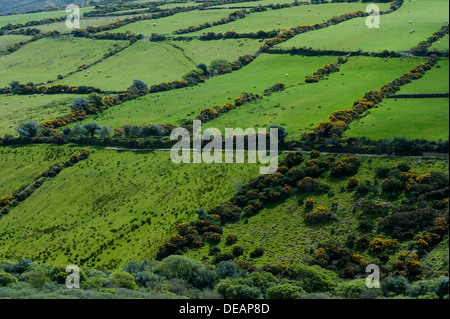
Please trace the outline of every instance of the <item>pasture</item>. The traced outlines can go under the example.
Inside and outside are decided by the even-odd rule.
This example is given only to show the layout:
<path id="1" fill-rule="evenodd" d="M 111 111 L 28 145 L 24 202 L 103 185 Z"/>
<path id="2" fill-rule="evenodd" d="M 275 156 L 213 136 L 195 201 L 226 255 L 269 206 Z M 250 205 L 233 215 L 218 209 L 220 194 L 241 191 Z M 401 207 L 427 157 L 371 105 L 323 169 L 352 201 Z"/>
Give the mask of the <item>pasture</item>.
<path id="1" fill-rule="evenodd" d="M 361 50 L 367 52 L 380 52 L 384 50 L 393 51 L 407 51 L 436 32 L 449 20 L 448 1 L 442 0 L 418 0 L 414 2 L 405 1 L 399 9 L 390 14 L 380 16 L 380 28 L 366 28 L 366 18 L 358 18 L 349 20 L 338 25 L 299 35 L 279 45 L 284 48 L 301 47 L 310 47 L 314 49 L 353 51 Z M 409 32 L 414 29 L 413 33 Z"/>
<path id="2" fill-rule="evenodd" d="M 36 261 L 45 262 L 57 265 L 65 265 L 69 263 L 86 264 L 100 268 L 115 269 L 122 266 L 131 260 L 149 259 L 154 257 L 158 247 L 173 233 L 177 224 L 198 218 L 194 210 L 203 207 L 209 207 L 228 199 L 236 190 L 235 186 L 241 183 L 245 183 L 252 177 L 258 175 L 258 166 L 254 164 L 174 164 L 170 159 L 169 152 L 122 152 L 110 150 L 91 149 L 94 153 L 85 161 L 64 170 L 55 178 L 46 182 L 27 200 L 15 208 L 13 214 L 8 214 L 1 219 L 0 228 L 0 258 L 6 257 L 16 259 L 28 257 Z M 89 259 L 83 263 L 79 259 Z"/>
<path id="3" fill-rule="evenodd" d="M 55 81 L 59 75 L 65 75 L 72 71 L 76 71 L 79 65 L 87 65 L 98 60 L 110 51 L 122 47 L 128 43 L 127 41 L 111 41 L 107 40 L 97 41 L 89 39 L 66 37 L 61 37 L 57 38 L 46 38 L 30 43 L 14 53 L 4 56 L 0 56 L 0 87 L 6 87 L 12 81 L 18 81 L 22 83 L 32 82 L 37 83 L 46 82 L 51 80 Z"/>
<path id="4" fill-rule="evenodd" d="M 169 45 L 162 43 L 156 43 L 145 41 L 139 41 L 130 47 L 119 53 L 109 58 L 82 72 L 78 72 L 58 82 L 60 84 L 66 84 L 72 86 L 77 86 L 84 85 L 96 87 L 106 90 L 124 91 L 133 84 L 133 79 L 138 79 L 143 81 L 149 85 L 181 79 L 185 73 L 197 67 L 183 56 L 180 51 Z M 86 76 L 88 70 L 90 73 Z"/>

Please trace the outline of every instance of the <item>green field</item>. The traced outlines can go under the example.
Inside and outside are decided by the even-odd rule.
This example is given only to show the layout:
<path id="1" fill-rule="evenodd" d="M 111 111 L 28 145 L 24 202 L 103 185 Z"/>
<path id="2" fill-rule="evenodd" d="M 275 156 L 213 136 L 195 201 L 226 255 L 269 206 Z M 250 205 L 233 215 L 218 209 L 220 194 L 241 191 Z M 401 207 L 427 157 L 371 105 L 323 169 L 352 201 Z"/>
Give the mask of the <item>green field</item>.
<path id="1" fill-rule="evenodd" d="M 235 61 L 239 57 L 248 54 L 254 54 L 260 48 L 261 44 L 260 40 L 250 39 L 222 39 L 224 40 L 212 41 L 203 41 L 199 40 L 183 41 L 167 41 L 167 43 L 177 48 L 181 49 L 183 53 L 197 64 L 202 63 L 209 65 L 213 60 L 220 59 L 225 59 L 229 61 Z"/>
<path id="2" fill-rule="evenodd" d="M 449 80 L 447 76 L 449 73 L 449 59 L 442 59 L 438 64 L 426 73 L 422 78 L 407 84 L 401 88 L 398 94 L 407 94 L 430 93 L 449 93 Z"/>
<path id="3" fill-rule="evenodd" d="M 217 21 L 228 16 L 232 12 L 236 10 L 224 9 L 219 10 L 203 10 L 192 12 L 183 12 L 167 17 L 156 19 L 150 19 L 132 23 L 116 29 L 107 32 L 118 33 L 125 33 L 128 31 L 138 34 L 142 34 L 146 36 L 151 36 L 152 33 L 165 34 L 169 34 L 178 29 L 188 28 L 190 26 L 196 26 L 202 23 Z"/>
<path id="4" fill-rule="evenodd" d="M 429 49 L 431 51 L 433 51 L 435 49 L 441 51 L 445 50 L 449 50 L 449 35 L 447 34 L 439 40 L 434 43 L 433 44 Z"/>
<path id="5" fill-rule="evenodd" d="M 245 164 L 182 164 L 178 165 L 171 162 L 169 152 L 122 152 L 98 149 L 86 161 L 65 169 L 55 178 L 45 183 L 28 199 L 15 208 L 13 212 L 2 218 L 0 224 L 0 258 L 20 259 L 27 257 L 37 261 L 46 261 L 51 264 L 64 265 L 68 263 L 79 263 L 80 259 L 97 252 L 88 264 L 101 268 L 116 268 L 124 265 L 130 260 L 137 260 L 154 257 L 158 247 L 172 234 L 176 224 L 197 218 L 193 210 L 203 207 L 209 207 L 228 199 L 235 191 L 234 185 L 238 182 L 246 183 L 250 178 L 258 173 L 258 166 Z"/>
<path id="6" fill-rule="evenodd" d="M 62 37 L 60 38 L 46 38 L 36 41 L 25 46 L 12 54 L 5 56 L 0 56 L 0 87 L 6 87 L 11 81 L 15 80 L 24 83 L 32 82 L 37 83 L 52 80 L 56 80 L 59 74 L 64 75 L 72 71 L 76 71 L 79 65 L 87 65 L 98 60 L 111 50 L 122 47 L 128 42 L 124 41 L 109 41 L 107 40 L 97 41 L 81 38 L 75 40 L 71 37 Z"/>
<path id="7" fill-rule="evenodd" d="M 85 77 L 86 71 L 76 73 L 56 83 L 74 86 L 86 85 L 100 88 L 104 90 L 110 90 L 123 91 L 132 85 L 134 79 L 139 79 L 150 85 L 177 80 L 181 80 L 182 76 L 187 72 L 195 68 L 195 65 L 185 58 L 180 51 L 167 44 L 139 41 L 123 51 L 86 70 L 91 72 Z M 166 65 L 162 69 L 160 65 Z"/>
<path id="8" fill-rule="evenodd" d="M 15 95 L 0 95 L 0 137 L 7 133 L 7 134 L 17 136 L 18 134 L 15 130 L 19 123 L 32 120 L 41 123 L 47 120 L 70 113 L 70 102 L 74 99 L 83 96 L 79 95 L 64 95 L 38 95 L 34 97 Z M 9 128 L 11 124 L 13 127 Z"/>
<path id="9" fill-rule="evenodd" d="M 384 85 L 416 66 L 420 60 L 414 59 L 386 59 L 366 57 L 352 57 L 346 64 L 342 65 L 340 71 L 330 75 L 328 80 L 323 80 L 317 83 L 297 85 L 258 101 L 246 104 L 206 124 L 205 127 L 215 127 L 222 129 L 229 127 L 268 127 L 272 125 L 282 125 L 290 134 L 288 138 L 299 138 L 302 132 L 307 132 L 321 122 L 327 121 L 332 112 L 351 108 L 354 101 L 363 97 L 365 93 L 374 90 L 378 90 Z M 336 57 L 328 57 L 328 63 L 336 62 Z"/>
<path id="10" fill-rule="evenodd" d="M 3 35 L 5 36 L 0 36 L 0 51 L 6 50 L 7 49 L 12 46 L 16 44 L 16 43 L 25 42 L 31 39 L 31 37 L 30 36 L 20 35 Z"/>
<path id="11" fill-rule="evenodd" d="M 366 28 L 366 18 L 359 18 L 344 22 L 338 25 L 300 35 L 281 44 L 279 46 L 284 48 L 301 47 L 311 47 L 315 49 L 354 51 L 360 50 L 370 52 L 380 52 L 384 50 L 403 51 L 407 51 L 439 30 L 441 26 L 445 24 L 445 20 L 449 20 L 448 1 L 442 0 L 418 0 L 414 2 L 405 1 L 403 5 L 396 11 L 390 14 L 380 16 L 381 28 Z M 413 28 L 415 32 L 409 33 Z"/>
<path id="12" fill-rule="evenodd" d="M 241 70 L 211 79 L 204 83 L 197 86 L 155 94 L 151 94 L 109 109 L 97 116 L 92 117 L 88 121 L 92 121 L 115 128 L 128 123 L 140 124 L 149 122 L 162 124 L 166 123 L 181 124 L 184 120 L 198 116 L 201 110 L 225 103 L 229 101 L 233 102 L 235 97 L 240 96 L 241 92 L 245 91 L 249 93 L 260 94 L 266 89 L 278 82 L 282 82 L 288 85 L 295 85 L 304 80 L 306 75 L 329 63 L 334 62 L 337 58 L 323 57 L 306 58 L 297 56 L 279 55 L 261 55 L 253 62 Z M 241 119 L 246 122 L 244 128 L 252 124 L 250 119 Z M 268 64 L 273 65 L 272 69 L 267 69 Z M 238 111 L 234 109 L 233 113 Z M 288 72 L 289 76 L 285 77 Z"/>
<path id="13" fill-rule="evenodd" d="M 424 139 L 432 141 L 445 140 L 449 138 L 449 98 L 400 98 L 398 99 L 387 99 L 377 108 L 370 110 L 367 115 L 351 123 L 350 129 L 344 133 L 344 137 L 357 137 L 364 136 L 372 139 L 400 137 L 405 137 L 409 139 Z"/>
<path id="14" fill-rule="evenodd" d="M 81 149 L 78 147 L 59 147 L 56 145 L 32 145 L 30 146 L 10 146 L 0 148 L 0 171 L 2 172 L 0 180 L 0 198 L 7 196 L 11 196 L 13 192 L 17 190 L 24 185 L 33 182 L 35 178 L 48 169 L 53 164 L 67 160 L 72 154 L 76 153 Z"/>
<path id="15" fill-rule="evenodd" d="M 358 234 L 358 219 L 353 210 L 354 203 L 358 201 L 358 197 L 351 191 L 342 192 L 341 188 L 347 186 L 347 178 L 334 178 L 328 175 L 319 179 L 324 183 L 329 183 L 331 192 L 336 195 L 331 196 L 327 193 L 323 194 L 307 194 L 299 192 L 285 201 L 277 205 L 270 205 L 254 216 L 224 226 L 223 239 L 230 234 L 235 234 L 238 239 L 236 243 L 244 249 L 244 254 L 238 258 L 248 260 L 253 264 L 260 266 L 271 264 L 304 262 L 310 254 L 310 249 L 317 249 L 317 243 L 325 243 L 330 241 L 344 243 L 347 238 L 348 234 Z M 373 181 L 376 167 L 388 167 L 404 163 L 411 165 L 420 175 L 430 171 L 438 171 L 447 172 L 449 163 L 442 165 L 439 160 L 433 160 L 426 164 L 416 165 L 417 159 L 411 158 L 373 158 L 361 157 L 362 163 L 357 174 L 352 176 L 361 182 L 365 180 Z M 305 214 L 321 206 L 331 209 L 333 203 L 338 205 L 337 221 L 325 224 L 311 225 L 305 222 Z M 186 255 L 198 259 L 208 255 L 208 251 L 211 246 L 206 246 L 199 249 L 190 250 Z M 264 256 L 257 258 L 250 258 L 250 252 L 259 247 L 265 247 Z M 300 199 L 305 200 L 309 198 L 314 198 L 316 202 L 312 209 L 308 209 L 303 205 L 299 204 Z M 221 253 L 230 252 L 232 247 L 223 240 L 216 246 L 221 249 Z M 445 267 L 445 257 L 430 266 L 434 267 L 443 262 Z M 386 200 L 395 205 L 396 199 Z"/>
<path id="16" fill-rule="evenodd" d="M 12 15 L 0 16 L 0 28 L 8 24 L 24 24 L 30 21 L 39 21 L 44 19 L 66 17 L 70 14 L 63 10 L 61 11 L 53 11 L 34 13 L 22 14 Z M 80 8 L 81 13 L 92 11 L 93 7 Z"/>
<path id="17" fill-rule="evenodd" d="M 320 23 L 333 17 L 356 11 L 364 11 L 366 4 L 359 2 L 353 3 L 330 3 L 317 6 L 302 6 L 273 10 L 269 10 L 250 14 L 243 19 L 239 19 L 231 23 L 225 25 L 221 25 L 191 33 L 190 35 L 200 35 L 204 32 L 213 32 L 218 33 L 233 30 L 239 33 L 257 32 L 258 30 L 270 31 L 274 29 L 287 29 L 301 25 L 306 25 Z M 386 4 L 380 4 L 381 8 L 387 7 Z"/>

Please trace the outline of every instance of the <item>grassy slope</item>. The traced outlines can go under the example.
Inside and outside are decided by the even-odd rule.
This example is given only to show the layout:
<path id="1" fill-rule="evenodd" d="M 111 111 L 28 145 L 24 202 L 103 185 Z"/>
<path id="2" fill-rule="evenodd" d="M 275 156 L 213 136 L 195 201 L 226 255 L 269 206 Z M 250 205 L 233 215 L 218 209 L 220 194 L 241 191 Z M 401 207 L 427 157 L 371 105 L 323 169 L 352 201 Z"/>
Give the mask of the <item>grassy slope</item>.
<path id="1" fill-rule="evenodd" d="M 252 63 L 240 70 L 208 80 L 206 83 L 193 87 L 148 95 L 112 108 L 95 117 L 88 119 L 90 122 L 94 121 L 102 125 L 107 125 L 114 128 L 127 123 L 141 124 L 150 122 L 162 124 L 166 123 L 181 124 L 184 119 L 193 118 L 200 114 L 200 110 L 222 104 L 240 95 L 242 91 L 260 94 L 270 86 L 280 81 L 288 85 L 294 85 L 303 80 L 306 74 L 311 73 L 331 61 L 329 57 L 319 57 L 307 58 L 296 56 L 292 57 L 287 55 L 261 55 Z M 286 73 L 291 74 L 286 78 Z M 271 64 L 271 68 L 266 67 Z"/>
<path id="2" fill-rule="evenodd" d="M 175 30 L 192 26 L 196 26 L 202 23 L 217 21 L 228 16 L 232 12 L 237 10 L 225 9 L 221 9 L 219 10 L 204 10 L 178 13 L 171 16 L 158 19 L 153 19 L 145 20 L 129 24 L 114 30 L 108 31 L 115 33 L 124 33 L 128 31 L 147 36 L 151 36 L 151 33 L 166 34 L 170 34 Z M 156 26 L 152 25 L 156 22 Z"/>
<path id="3" fill-rule="evenodd" d="M 357 230 L 358 216 L 350 210 L 356 201 L 353 192 L 341 192 L 340 188 L 347 185 L 347 178 L 333 178 L 328 175 L 319 179 L 323 182 L 328 182 L 335 195 L 331 197 L 326 194 L 320 195 L 299 193 L 280 204 L 266 208 L 256 215 L 249 218 L 247 223 L 244 218 L 238 222 L 225 225 L 222 240 L 218 246 L 223 252 L 231 252 L 231 246 L 225 245 L 225 239 L 229 233 L 237 235 L 238 240 L 236 244 L 244 248 L 244 254 L 240 259 L 248 260 L 259 266 L 281 262 L 293 262 L 302 261 L 309 253 L 310 248 L 317 249 L 317 244 L 331 239 L 338 242 L 344 243 L 349 233 L 357 234 L 361 232 Z M 418 159 L 410 158 L 373 158 L 363 157 L 363 162 L 358 172 L 354 177 L 361 181 L 374 179 L 375 167 L 389 167 L 404 162 L 408 163 L 421 174 L 431 171 L 448 171 L 448 163 L 442 165 L 440 160 L 435 160 L 430 163 L 414 165 Z M 304 216 L 308 211 L 304 206 L 299 205 L 298 200 L 313 197 L 316 201 L 313 211 L 320 205 L 330 209 L 333 202 L 339 204 L 338 221 L 322 225 L 308 225 L 304 220 Z M 189 251 L 187 255 L 200 260 L 204 256 L 208 256 L 209 244 L 199 249 Z M 266 250 L 263 256 L 252 260 L 249 255 L 254 249 L 262 246 Z M 363 254 L 364 259 L 369 259 L 369 255 Z M 400 199 L 392 202 L 394 204 L 399 203 Z M 387 236 L 381 233 L 383 239 Z"/>
<path id="4" fill-rule="evenodd" d="M 316 31 L 302 34 L 279 45 L 286 48 L 299 47 L 311 47 L 315 49 L 352 50 L 374 51 L 379 52 L 383 50 L 406 51 L 427 38 L 437 31 L 444 25 L 444 21 L 449 19 L 448 1 L 442 0 L 417 0 L 415 3 L 406 1 L 400 9 L 388 15 L 384 15 L 380 16 L 380 21 L 381 27 L 369 29 L 365 26 L 366 22 L 366 18 L 353 19 L 338 25 Z M 417 30 L 413 34 L 408 33 L 413 29 Z M 408 23 L 412 20 L 412 24 Z"/>
<path id="5" fill-rule="evenodd" d="M 209 65 L 214 59 L 225 59 L 229 61 L 235 61 L 237 58 L 246 54 L 254 54 L 260 47 L 262 43 L 258 40 L 252 39 L 225 39 L 227 40 L 209 41 L 194 40 L 190 41 L 167 41 L 167 43 L 181 49 L 185 55 L 197 64 L 202 63 Z"/>
<path id="6" fill-rule="evenodd" d="M 353 122 L 350 126 L 351 129 L 345 132 L 344 137 L 359 137 L 363 136 L 374 139 L 382 138 L 405 137 L 409 139 L 424 139 L 432 141 L 436 141 L 440 139 L 447 140 L 449 136 L 449 111 L 448 107 L 449 103 L 449 98 L 443 98 L 405 99 L 389 99 L 384 102 L 377 108 L 373 109 L 364 117 Z"/>
<path id="7" fill-rule="evenodd" d="M 344 137 L 356 136 L 354 137 L 364 136 L 375 139 L 380 138 L 405 137 L 411 139 L 422 138 L 430 140 L 448 139 L 449 119 L 448 98 L 427 98 L 425 99 L 387 99 L 377 108 L 370 111 L 368 115 L 352 123 L 349 130 L 344 133 Z M 431 93 L 448 93 L 449 79 L 448 81 L 449 66 L 449 62 L 447 58 L 438 62 L 436 66 L 430 70 L 420 79 L 412 82 L 402 87 L 398 94 Z"/>
<path id="8" fill-rule="evenodd" d="M 430 70 L 420 79 L 412 82 L 402 87 L 398 94 L 407 94 L 430 93 L 449 93 L 449 80 L 448 76 L 449 72 L 449 59 L 441 58 L 437 65 Z"/>
<path id="9" fill-rule="evenodd" d="M 73 99 L 84 96 L 80 95 L 64 95 L 48 95 L 32 97 L 15 95 L 0 95 L 0 136 L 2 136 L 6 133 L 13 135 L 18 135 L 15 129 L 19 123 L 31 120 L 40 123 L 57 117 L 63 115 L 70 113 L 70 103 Z M 13 124 L 13 128 L 8 127 Z M 8 101 L 8 105 L 4 104 Z M 19 102 L 24 101 L 24 103 Z"/>
<path id="10" fill-rule="evenodd" d="M 2 259 L 20 259 L 28 256 L 34 260 L 63 265 L 70 263 L 80 264 L 79 258 L 84 258 L 99 249 L 98 261 L 91 260 L 89 264 L 101 267 L 117 267 L 125 264 L 130 260 L 141 260 L 154 257 L 158 246 L 174 233 L 174 227 L 179 223 L 196 218 L 195 209 L 214 205 L 228 199 L 235 191 L 233 184 L 236 179 L 245 183 L 258 173 L 258 166 L 245 164 L 234 165 L 228 164 L 209 165 L 205 164 L 174 164 L 170 161 L 169 152 L 119 152 L 108 150 L 97 150 L 88 160 L 66 169 L 55 178 L 45 183 L 28 199 L 0 220 L 0 255 Z M 44 252 L 48 252 L 49 259 L 45 258 Z M 70 253 L 64 254 L 65 249 L 70 249 Z M 100 248 L 104 243 L 107 248 Z"/>
<path id="11" fill-rule="evenodd" d="M 149 85 L 176 80 L 180 80 L 185 73 L 195 68 L 195 65 L 188 60 L 176 49 L 166 44 L 143 41 L 139 41 L 130 47 L 114 56 L 109 58 L 89 69 L 91 73 L 85 78 L 86 72 L 80 72 L 59 81 L 57 83 L 75 86 L 84 85 L 98 87 L 104 90 L 110 90 L 123 91 L 132 85 L 134 79 L 140 79 Z M 102 70 L 101 74 L 97 70 Z"/>
<path id="12" fill-rule="evenodd" d="M 24 24 L 30 21 L 37 21 L 45 19 L 52 18 L 66 17 L 70 14 L 63 10 L 61 11 L 52 11 L 35 13 L 23 14 L 12 15 L 0 16 L 0 28 L 8 24 Z M 92 11 L 93 7 L 87 8 L 80 8 L 81 13 Z"/>
<path id="13" fill-rule="evenodd" d="M 448 50 L 449 48 L 449 35 L 447 34 L 439 40 L 433 43 L 429 50 L 431 50 L 431 51 L 435 49 L 438 50 Z"/>
<path id="14" fill-rule="evenodd" d="M 1 173 L 0 184 L 0 197 L 9 196 L 15 191 L 25 184 L 32 182 L 38 176 L 46 170 L 53 164 L 67 160 L 71 155 L 79 151 L 80 147 L 60 147 L 56 145 L 33 145 L 29 146 L 7 146 L 0 148 L 0 169 Z"/>
<path id="15" fill-rule="evenodd" d="M 341 66 L 340 72 L 331 74 L 328 80 L 323 80 L 317 83 L 297 85 L 282 92 L 276 93 L 260 101 L 249 103 L 206 124 L 205 127 L 215 127 L 222 129 L 229 127 L 267 127 L 271 125 L 280 125 L 286 128 L 291 137 L 299 137 L 302 132 L 309 131 L 320 122 L 327 121 L 332 112 L 339 110 L 351 108 L 355 100 L 362 98 L 367 91 L 378 90 L 385 84 L 400 76 L 419 64 L 420 60 L 416 59 L 387 59 L 363 57 L 353 57 L 345 64 Z M 336 62 L 336 57 L 328 57 L 327 63 Z"/>
<path id="16" fill-rule="evenodd" d="M 214 32 L 218 33 L 222 31 L 225 32 L 233 29 L 240 33 L 263 30 L 268 31 L 275 29 L 288 29 L 299 25 L 320 23 L 324 19 L 328 19 L 332 17 L 355 11 L 364 11 L 367 4 L 359 2 L 354 3 L 335 3 L 323 4 L 315 6 L 302 6 L 287 8 L 276 10 L 268 10 L 263 12 L 253 13 L 243 19 L 239 19 L 231 23 L 221 26 L 221 25 L 191 33 L 191 35 L 200 35 L 204 32 Z M 381 7 L 385 7 L 387 4 L 381 4 Z"/>
<path id="17" fill-rule="evenodd" d="M 73 42 L 72 37 L 57 39 L 46 38 L 36 41 L 25 46 L 12 54 L 5 56 L 0 56 L 0 87 L 6 87 L 12 80 L 16 80 L 22 83 L 33 82 L 37 83 L 56 79 L 59 74 L 65 75 L 69 72 L 77 70 L 77 67 L 82 64 L 89 64 L 103 57 L 105 53 L 117 47 L 121 47 L 128 42 L 122 41 L 110 41 L 106 40 L 98 41 L 80 38 Z"/>
<path id="18" fill-rule="evenodd" d="M 24 42 L 29 40 L 33 37 L 29 36 L 21 35 L 3 35 L 5 36 L 0 36 L 0 51 L 3 50 L 7 49 L 17 43 Z"/>

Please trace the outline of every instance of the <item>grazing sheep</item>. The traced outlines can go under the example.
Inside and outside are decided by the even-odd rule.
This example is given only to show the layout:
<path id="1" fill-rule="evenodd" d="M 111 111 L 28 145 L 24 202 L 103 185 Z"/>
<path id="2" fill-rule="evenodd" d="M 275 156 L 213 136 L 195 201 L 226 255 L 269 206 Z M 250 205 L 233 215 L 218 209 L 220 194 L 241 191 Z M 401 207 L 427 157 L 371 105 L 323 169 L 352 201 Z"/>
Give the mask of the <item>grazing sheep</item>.
<path id="1" fill-rule="evenodd" d="M 156 26 L 156 23 L 154 23 L 153 26 Z"/>
<path id="2" fill-rule="evenodd" d="M 10 103 L 6 102 L 5 101 L 5 105 L 8 105 Z"/>
<path id="3" fill-rule="evenodd" d="M 23 99 L 22 101 L 21 99 L 20 103 L 24 103 Z"/>
<path id="4" fill-rule="evenodd" d="M 286 74 L 286 77 L 288 77 L 288 74 Z"/>
<path id="5" fill-rule="evenodd" d="M 310 9 L 306 10 L 309 12 L 312 10 Z"/>
<path id="6" fill-rule="evenodd" d="M 411 29 L 413 30 L 409 31 L 410 34 L 415 32 L 415 29 Z"/>
<path id="7" fill-rule="evenodd" d="M 103 70 L 98 70 L 99 73 L 103 72 L 101 71 Z"/>
<path id="8" fill-rule="evenodd" d="M 279 25 L 282 23 L 278 22 L 278 26 Z"/>
<path id="9" fill-rule="evenodd" d="M 36 97 L 38 95 L 34 94 L 33 93 L 33 97 Z"/>
<path id="10" fill-rule="evenodd" d="M 9 125 L 9 128 L 13 128 L 13 125 Z"/>
<path id="11" fill-rule="evenodd" d="M 412 24 L 412 21 L 409 21 L 409 24 Z"/>
<path id="12" fill-rule="evenodd" d="M 44 96 L 44 93 L 41 93 L 41 96 Z"/>

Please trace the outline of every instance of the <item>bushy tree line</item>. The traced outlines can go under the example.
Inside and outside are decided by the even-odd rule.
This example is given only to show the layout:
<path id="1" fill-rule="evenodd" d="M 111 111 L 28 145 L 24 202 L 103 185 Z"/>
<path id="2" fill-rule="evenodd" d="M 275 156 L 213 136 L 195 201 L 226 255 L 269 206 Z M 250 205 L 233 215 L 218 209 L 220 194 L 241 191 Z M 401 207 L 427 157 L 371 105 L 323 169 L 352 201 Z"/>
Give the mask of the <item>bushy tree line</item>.
<path id="1" fill-rule="evenodd" d="M 281 30 L 275 30 L 270 31 L 266 31 L 260 30 L 256 32 L 243 33 L 239 33 L 235 31 L 227 31 L 224 33 L 217 33 L 211 32 L 203 33 L 198 39 L 205 41 L 211 40 L 228 39 L 239 39 L 244 38 L 257 39 L 261 39 L 272 38 L 278 35 Z"/>

